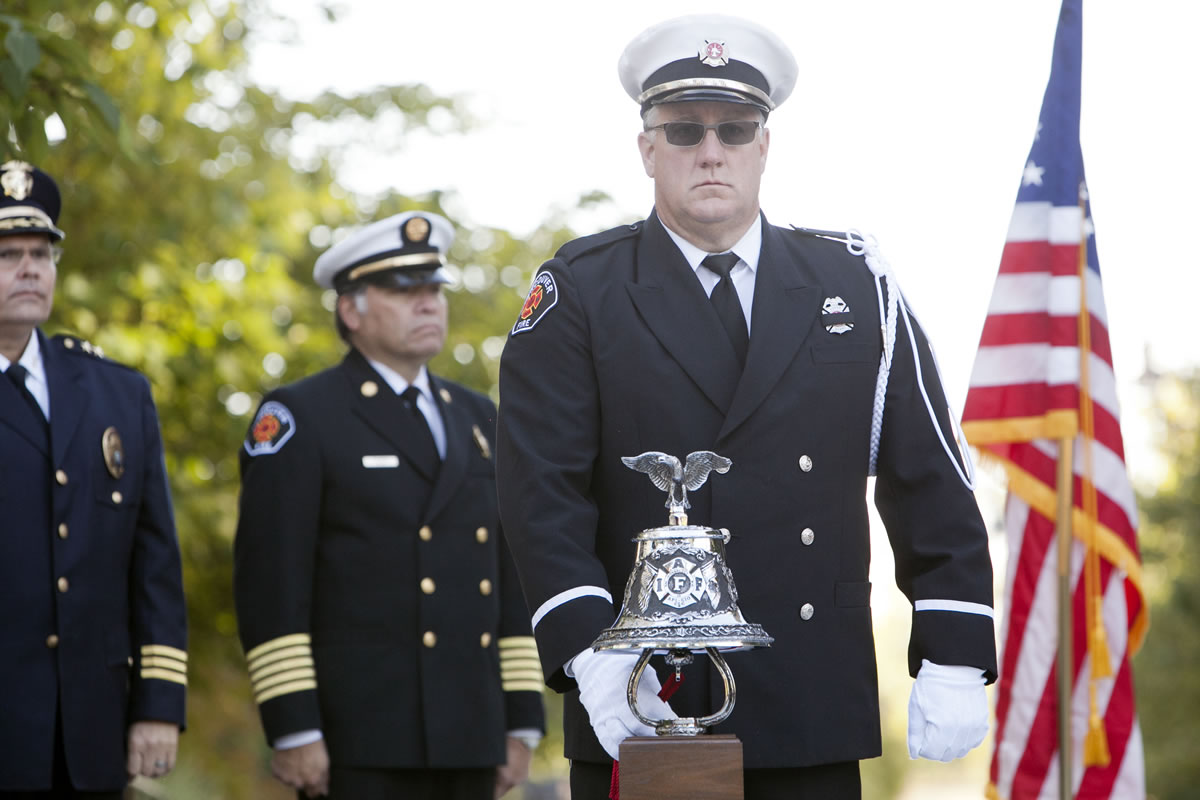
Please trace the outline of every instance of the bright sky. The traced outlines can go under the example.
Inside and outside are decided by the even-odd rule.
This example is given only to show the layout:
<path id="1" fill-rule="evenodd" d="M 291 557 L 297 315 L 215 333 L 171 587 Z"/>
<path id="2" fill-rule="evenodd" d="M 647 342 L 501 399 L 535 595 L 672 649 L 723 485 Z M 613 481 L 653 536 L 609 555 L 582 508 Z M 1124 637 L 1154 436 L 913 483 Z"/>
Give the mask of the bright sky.
<path id="1" fill-rule="evenodd" d="M 825 228 L 856 228 L 876 235 L 938 350 L 948 394 L 960 410 L 1000 253 L 1048 75 L 1059 4 L 1050 0 L 965 3 L 960 0 L 841 0 L 836 3 L 741 0 L 735 11 L 771 27 L 792 47 L 802 72 L 795 93 L 769 119 L 773 142 L 761 201 L 771 222 Z M 646 26 L 682 12 L 728 12 L 729 4 L 613 1 L 592 5 L 560 2 L 398 3 L 391 0 L 341 0 L 346 12 L 336 26 L 322 23 L 314 4 L 280 4 L 298 22 L 303 48 L 262 44 L 254 61 L 254 79 L 300 97 L 330 87 L 350 92 L 378 84 L 426 83 L 438 94 L 464 94 L 484 124 L 470 136 L 401 135 L 372 155 L 349 156 L 344 178 L 353 188 L 419 193 L 438 188 L 458 193 L 451 208 L 460 223 L 527 232 L 554 210 L 570 208 L 580 194 L 599 188 L 615 198 L 616 211 L 572 220 L 585 233 L 647 214 L 653 193 L 636 154 L 637 109 L 616 80 L 616 61 L 626 42 Z M 1200 360 L 1193 323 L 1200 280 L 1200 252 L 1189 239 L 1200 217 L 1200 149 L 1196 144 L 1200 107 L 1194 97 L 1200 54 L 1190 37 L 1200 26 L 1200 4 L 1173 0 L 1148 0 L 1137 5 L 1085 2 L 1082 138 L 1126 427 L 1141 401 L 1132 383 L 1142 373 L 1147 346 L 1157 369 L 1189 367 Z"/>
<path id="2" fill-rule="evenodd" d="M 647 26 L 680 13 L 735 12 L 773 28 L 792 48 L 802 71 L 795 93 L 770 117 L 771 149 L 761 202 L 773 224 L 860 230 L 876 235 L 937 349 L 948 396 L 960 412 L 1001 251 L 1047 80 L 1059 3 L 1049 0 L 991 2 L 863 0 L 742 0 L 738 3 L 562 2 L 413 3 L 390 0 L 342 0 L 347 13 L 336 27 L 321 23 L 313 7 L 290 0 L 281 6 L 300 23 L 303 50 L 265 44 L 258 48 L 253 78 L 299 97 L 330 87 L 350 92 L 378 84 L 427 83 L 437 94 L 465 94 L 485 124 L 470 136 L 399 135 L 370 156 L 351 157 L 344 178 L 352 188 L 420 193 L 439 188 L 458 193 L 451 210 L 460 223 L 527 232 L 554 210 L 569 208 L 582 193 L 603 189 L 618 206 L 610 215 L 570 218 L 583 233 L 644 216 L 652 205 L 652 188 L 641 167 L 635 143 L 641 120 L 616 78 L 616 62 L 626 42 Z M 1094 216 L 1131 471 L 1138 486 L 1149 487 L 1157 475 L 1144 420 L 1146 394 L 1137 384 L 1147 352 L 1157 370 L 1187 369 L 1200 361 L 1195 325 L 1200 284 L 1200 252 L 1190 239 L 1200 219 L 1200 105 L 1195 98 L 1200 59 L 1193 32 L 1200 29 L 1200 2 L 1148 0 L 1135 4 L 1091 0 L 1084 7 L 1082 143 Z"/>

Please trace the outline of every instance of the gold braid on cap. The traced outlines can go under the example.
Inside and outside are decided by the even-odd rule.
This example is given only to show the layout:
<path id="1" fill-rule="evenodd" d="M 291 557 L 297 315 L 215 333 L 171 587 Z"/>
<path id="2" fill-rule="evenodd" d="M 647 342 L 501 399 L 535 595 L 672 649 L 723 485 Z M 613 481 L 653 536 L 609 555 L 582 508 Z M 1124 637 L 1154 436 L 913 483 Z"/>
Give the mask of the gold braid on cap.
<path id="1" fill-rule="evenodd" d="M 637 99 L 638 103 L 643 105 L 662 95 L 682 91 L 698 89 L 715 89 L 732 91 L 749 96 L 762 102 L 769 110 L 773 110 L 776 105 L 765 92 L 755 86 L 741 82 L 723 79 L 703 78 L 690 78 L 672 81 L 654 86 L 640 94 Z"/>
<path id="2" fill-rule="evenodd" d="M 415 254 L 401 255 L 357 266 L 350 271 L 346 277 L 347 282 L 353 281 L 363 276 L 391 268 L 426 265 L 445 265 L 445 259 L 438 253 L 421 253 Z"/>

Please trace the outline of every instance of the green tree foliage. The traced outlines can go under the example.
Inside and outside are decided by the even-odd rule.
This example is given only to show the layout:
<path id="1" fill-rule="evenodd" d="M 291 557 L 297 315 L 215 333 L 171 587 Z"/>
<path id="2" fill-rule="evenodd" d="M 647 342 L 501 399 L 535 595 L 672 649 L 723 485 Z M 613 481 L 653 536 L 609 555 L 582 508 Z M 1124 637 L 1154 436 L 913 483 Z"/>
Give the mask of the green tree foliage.
<path id="1" fill-rule="evenodd" d="M 1138 498 L 1144 519 L 1140 536 L 1152 625 L 1143 649 L 1134 661 L 1137 699 L 1144 736 L 1148 795 L 1155 800 L 1183 800 L 1196 797 L 1200 776 L 1197 712 L 1200 707 L 1200 681 L 1196 667 L 1200 658 L 1200 451 L 1200 372 L 1187 377 L 1164 377 L 1154 387 L 1161 447 L 1170 467 L 1166 479 L 1154 494 Z"/>
<path id="2" fill-rule="evenodd" d="M 0 157 L 34 161 L 59 180 L 65 206 L 59 223 L 67 234 L 54 316 L 46 329 L 79 334 L 148 375 L 158 403 L 184 560 L 191 630 L 190 727 L 182 742 L 180 766 L 163 784 L 172 798 L 257 798 L 294 796 L 272 779 L 239 645 L 231 600 L 231 547 L 239 496 L 237 454 L 251 414 L 266 391 L 335 363 L 345 352 L 332 326 L 332 297 L 311 283 L 313 259 L 350 227 L 412 207 L 441 211 L 441 196 L 357 198 L 337 184 L 333 168 L 346 141 L 368 142 L 373 121 L 400 113 L 408 130 L 427 126 L 433 113 L 456 130 L 472 124 L 458 100 L 436 97 L 423 85 L 384 87 L 349 97 L 325 92 L 301 103 L 251 85 L 246 76 L 246 32 L 286 24 L 255 0 L 113 2 L 93 0 L 6 0 L 0 18 Z M 451 290 L 451 337 L 433 370 L 494 395 L 499 353 L 533 271 L 571 233 L 553 219 L 524 240 L 498 229 L 460 231 L 450 257 L 459 280 Z"/>

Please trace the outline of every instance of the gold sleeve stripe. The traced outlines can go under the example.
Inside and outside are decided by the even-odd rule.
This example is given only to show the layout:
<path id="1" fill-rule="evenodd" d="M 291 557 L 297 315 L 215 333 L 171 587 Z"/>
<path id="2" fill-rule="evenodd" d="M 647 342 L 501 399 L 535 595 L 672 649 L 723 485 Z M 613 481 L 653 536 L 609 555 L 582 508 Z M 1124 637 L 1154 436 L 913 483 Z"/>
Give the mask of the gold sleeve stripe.
<path id="1" fill-rule="evenodd" d="M 311 668 L 300 668 L 277 674 L 255 683 L 253 689 L 257 693 L 286 682 L 303 679 L 310 679 L 315 680 L 316 676 L 315 670 Z"/>
<path id="2" fill-rule="evenodd" d="M 523 663 L 540 664 L 540 660 L 536 654 L 522 651 L 518 652 L 509 651 L 500 653 L 500 664 L 505 665 Z"/>
<path id="3" fill-rule="evenodd" d="M 173 670 L 186 675 L 187 671 L 187 664 L 170 658 L 143 655 L 141 659 L 141 665 L 143 668 L 150 667 L 158 667 Z"/>
<path id="4" fill-rule="evenodd" d="M 188 656 L 185 651 L 170 646 L 149 644 L 141 646 L 141 654 L 143 658 L 150 656 L 163 656 L 176 659 L 180 661 L 187 662 Z"/>
<path id="5" fill-rule="evenodd" d="M 256 684 L 266 677 L 283 671 L 301 667 L 314 667 L 314 660 L 310 657 L 299 657 L 268 664 L 250 674 L 250 679 L 252 683 Z"/>
<path id="6" fill-rule="evenodd" d="M 276 638 L 258 645 L 246 653 L 247 661 L 253 661 L 259 656 L 277 649 L 298 645 L 311 646 L 311 636 L 307 633 L 297 633 Z"/>
<path id="7" fill-rule="evenodd" d="M 524 666 L 508 667 L 502 666 L 500 672 L 501 679 L 506 680 L 513 677 L 522 676 L 543 680 L 543 675 L 539 665 L 522 665 Z"/>
<path id="8" fill-rule="evenodd" d="M 502 681 L 502 690 L 506 692 L 527 691 L 539 693 L 543 691 L 544 685 L 540 680 L 512 680 L 510 681 Z"/>
<path id="9" fill-rule="evenodd" d="M 268 653 L 248 662 L 248 668 L 252 673 L 267 665 L 292 658 L 299 657 L 311 657 L 312 653 L 311 648 L 307 646 L 293 646 Z"/>
<path id="10" fill-rule="evenodd" d="M 267 691 L 256 694 L 255 699 L 258 704 L 262 704 L 271 699 L 288 694 L 308 690 L 314 690 L 318 687 L 314 678 L 309 680 L 300 680 L 289 683 L 283 684 Z"/>
<path id="11" fill-rule="evenodd" d="M 536 652 L 536 640 L 531 636 L 514 636 L 512 637 L 503 637 L 498 640 L 498 646 L 501 651 L 512 648 L 530 649 Z"/>
<path id="12" fill-rule="evenodd" d="M 180 684 L 186 687 L 187 683 L 186 676 L 178 672 L 167 670 L 150 668 L 152 669 L 142 669 L 140 675 L 141 679 L 159 679 Z"/>

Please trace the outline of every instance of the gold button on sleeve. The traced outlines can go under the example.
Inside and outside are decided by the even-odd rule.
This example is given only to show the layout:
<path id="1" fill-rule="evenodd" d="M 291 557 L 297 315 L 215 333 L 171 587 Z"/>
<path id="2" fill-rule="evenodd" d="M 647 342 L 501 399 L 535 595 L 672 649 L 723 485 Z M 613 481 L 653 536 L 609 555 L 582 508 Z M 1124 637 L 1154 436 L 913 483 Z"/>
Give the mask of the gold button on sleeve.
<path id="1" fill-rule="evenodd" d="M 486 543 L 488 539 L 488 529 L 485 527 L 478 527 L 475 533 L 476 538 L 479 543 Z"/>
<path id="2" fill-rule="evenodd" d="M 46 638 L 45 643 L 48 649 L 52 649 L 56 648 L 59 643 L 59 637 L 55 634 L 51 634 Z"/>
<path id="3" fill-rule="evenodd" d="M 418 534 L 419 538 L 423 541 L 431 541 L 433 533 L 429 525 L 424 525 L 419 529 Z"/>
<path id="4" fill-rule="evenodd" d="M 68 477 L 66 472 L 62 469 L 58 469 L 55 473 L 55 479 L 57 483 L 61 486 L 65 486 L 68 482 Z"/>
<path id="5" fill-rule="evenodd" d="M 68 526 L 65 522 L 59 525 L 57 531 L 57 535 L 62 539 L 67 539 L 69 531 Z"/>
<path id="6" fill-rule="evenodd" d="M 493 589 L 491 581 L 488 579 L 484 579 L 480 581 L 479 588 L 481 595 L 487 596 L 491 594 Z"/>
<path id="7" fill-rule="evenodd" d="M 435 633 L 431 631 L 426 631 L 422 637 L 422 641 L 425 647 L 432 648 L 436 645 L 437 638 Z"/>
<path id="8" fill-rule="evenodd" d="M 420 585 L 421 590 L 423 593 L 428 595 L 433 594 L 436 588 L 435 582 L 430 578 L 426 577 L 421 580 Z"/>
<path id="9" fill-rule="evenodd" d="M 69 583 L 66 577 L 60 577 L 57 582 L 58 591 L 64 593 L 68 591 L 69 587 Z"/>
<path id="10" fill-rule="evenodd" d="M 491 644 L 492 638 L 491 634 L 489 632 L 485 632 L 480 636 L 480 641 L 481 647 L 486 648 Z"/>

